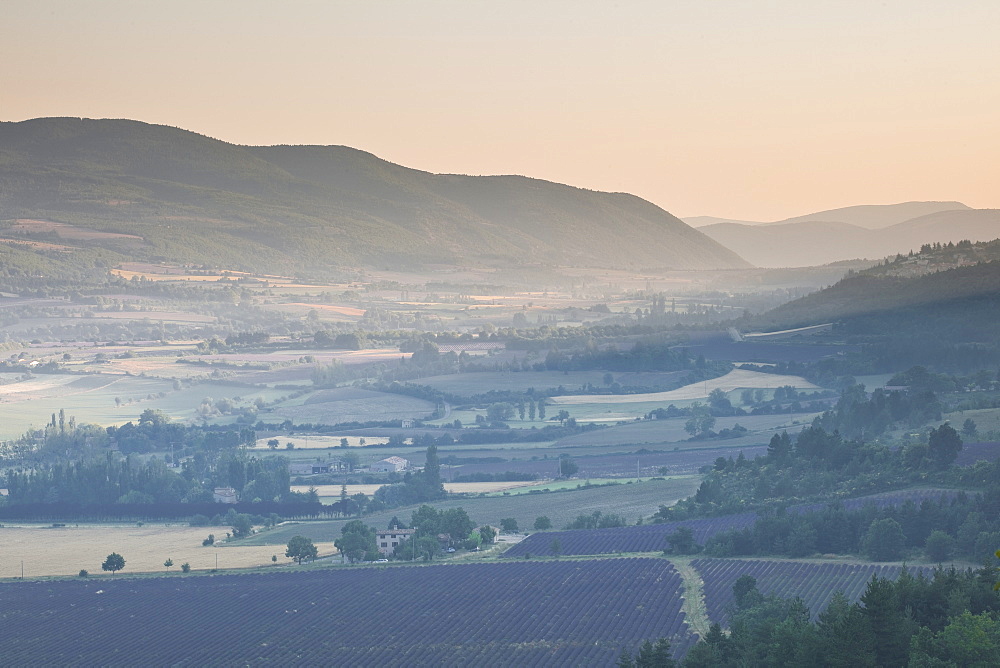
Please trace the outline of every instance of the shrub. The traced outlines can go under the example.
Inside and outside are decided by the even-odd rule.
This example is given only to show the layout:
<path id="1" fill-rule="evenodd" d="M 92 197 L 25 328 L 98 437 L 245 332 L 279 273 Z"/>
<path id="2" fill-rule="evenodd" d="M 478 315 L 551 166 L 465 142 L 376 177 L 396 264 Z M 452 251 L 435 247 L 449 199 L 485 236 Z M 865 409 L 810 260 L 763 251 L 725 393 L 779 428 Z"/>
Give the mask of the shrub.
<path id="1" fill-rule="evenodd" d="M 84 578 L 89 576 L 89 572 L 85 569 L 81 569 L 79 572 L 78 576 L 80 577 L 84 577 Z"/>

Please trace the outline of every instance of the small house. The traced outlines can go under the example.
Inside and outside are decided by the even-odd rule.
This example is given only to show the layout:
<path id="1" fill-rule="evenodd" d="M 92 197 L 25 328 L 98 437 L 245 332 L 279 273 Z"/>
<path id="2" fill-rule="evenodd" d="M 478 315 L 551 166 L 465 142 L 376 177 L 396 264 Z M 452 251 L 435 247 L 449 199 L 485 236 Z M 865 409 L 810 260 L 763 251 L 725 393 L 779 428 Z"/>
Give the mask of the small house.
<path id="1" fill-rule="evenodd" d="M 392 554 L 397 546 L 414 534 L 416 530 L 410 529 L 402 529 L 394 527 L 393 528 L 384 530 L 376 530 L 376 543 L 378 551 L 382 554 L 387 556 Z"/>

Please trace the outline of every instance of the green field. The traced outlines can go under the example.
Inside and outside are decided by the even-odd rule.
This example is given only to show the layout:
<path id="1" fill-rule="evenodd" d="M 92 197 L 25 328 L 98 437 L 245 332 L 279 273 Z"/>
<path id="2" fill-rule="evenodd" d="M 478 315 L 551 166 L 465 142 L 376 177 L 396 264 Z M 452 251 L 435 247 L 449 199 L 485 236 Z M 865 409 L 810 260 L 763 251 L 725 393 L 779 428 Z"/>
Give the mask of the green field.
<path id="1" fill-rule="evenodd" d="M 530 530 L 536 517 L 546 515 L 551 519 L 554 528 L 561 528 L 581 514 L 601 513 L 622 515 L 631 523 L 635 523 L 640 517 L 647 518 L 658 510 L 660 505 L 670 505 L 693 494 L 701 482 L 698 476 L 663 480 L 656 480 L 545 493 L 449 499 L 431 504 L 438 509 L 462 507 L 476 523 L 498 526 L 501 519 L 512 517 L 516 519 L 521 530 Z M 339 536 L 341 527 L 350 519 L 289 523 L 267 532 L 247 539 L 240 544 L 285 544 L 293 535 L 303 535 L 318 541 L 329 541 Z M 387 526 L 393 515 L 408 523 L 414 506 L 369 515 L 361 518 L 366 524 L 377 527 Z"/>
<path id="2" fill-rule="evenodd" d="M 431 402 L 403 395 L 352 388 L 337 388 L 328 390 L 321 390 L 278 404 L 267 413 L 269 422 L 280 422 L 288 419 L 297 424 L 312 423 L 330 424 L 426 417 L 434 411 L 435 405 Z"/>
<path id="3" fill-rule="evenodd" d="M 606 478 L 590 478 L 582 481 L 577 479 L 544 481 L 536 484 L 513 488 L 505 491 L 488 493 L 488 496 L 509 496 L 535 493 L 539 491 L 550 492 L 581 489 L 587 486 L 614 485 L 633 484 L 639 482 L 644 483 L 655 479 L 658 480 L 663 478 L 655 478 L 645 477 L 640 479 Z M 695 476 L 669 476 L 667 480 L 679 480 L 691 478 Z"/>
<path id="4" fill-rule="evenodd" d="M 568 372 L 552 371 L 521 371 L 519 372 L 475 372 L 437 376 L 419 379 L 415 384 L 426 385 L 445 392 L 465 396 L 483 393 L 491 390 L 515 392 L 524 392 L 532 388 L 540 391 L 562 387 L 573 392 L 588 384 L 603 388 L 605 371 L 572 371 Z M 663 386 L 676 384 L 677 380 L 684 376 L 685 372 L 623 372 L 611 374 L 614 381 L 626 386 Z"/>
<path id="5" fill-rule="evenodd" d="M 686 418 L 673 418 L 664 420 L 648 420 L 570 436 L 559 440 L 557 445 L 562 446 L 630 445 L 641 444 L 684 443 L 686 447 L 725 447 L 729 442 L 725 440 L 711 440 L 695 442 L 687 442 L 690 435 L 684 430 Z M 768 439 L 772 430 L 784 427 L 798 429 L 812 421 L 815 413 L 727 417 L 717 419 L 714 429 L 716 431 L 739 424 L 752 432 L 768 432 Z"/>

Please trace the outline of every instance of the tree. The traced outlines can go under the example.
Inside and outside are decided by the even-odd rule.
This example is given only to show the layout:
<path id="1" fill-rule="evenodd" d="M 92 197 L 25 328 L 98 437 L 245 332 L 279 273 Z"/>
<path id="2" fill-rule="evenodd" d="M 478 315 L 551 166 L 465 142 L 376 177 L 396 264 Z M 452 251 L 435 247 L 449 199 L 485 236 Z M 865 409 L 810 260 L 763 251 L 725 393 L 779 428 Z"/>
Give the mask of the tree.
<path id="1" fill-rule="evenodd" d="M 484 544 L 490 544 L 494 543 L 496 536 L 496 532 L 494 528 L 488 525 L 485 525 L 478 528 L 478 530 Z"/>
<path id="2" fill-rule="evenodd" d="M 887 579 L 874 576 L 861 599 L 864 615 L 874 637 L 873 647 L 877 665 L 884 666 L 906 666 L 909 637 L 906 626 L 908 612 L 900 605 L 893 583 Z"/>
<path id="3" fill-rule="evenodd" d="M 977 430 L 977 426 L 974 420 L 967 418 L 963 423 L 962 430 L 962 434 L 968 437 L 972 437 L 976 434 Z"/>
<path id="4" fill-rule="evenodd" d="M 950 535 L 943 531 L 939 530 L 934 530 L 929 535 L 925 543 L 925 550 L 928 557 L 933 561 L 940 563 L 947 561 L 950 557 L 954 548 L 955 541 Z"/>
<path id="5" fill-rule="evenodd" d="M 671 656 L 669 639 L 659 638 L 655 644 L 648 640 L 644 641 L 634 659 L 623 649 L 617 663 L 618 668 L 673 668 L 677 665 Z"/>
<path id="6" fill-rule="evenodd" d="M 498 402 L 490 405 L 487 409 L 487 418 L 490 423 L 498 423 L 505 422 L 513 418 L 515 411 L 515 407 L 511 404 L 507 402 Z"/>
<path id="7" fill-rule="evenodd" d="M 543 515 L 536 518 L 533 526 L 535 530 L 546 530 L 552 528 L 552 523 L 549 517 Z"/>
<path id="8" fill-rule="evenodd" d="M 239 513 L 232 518 L 232 533 L 234 538 L 242 538 L 248 536 L 252 533 L 253 527 L 252 521 L 250 515 Z"/>
<path id="9" fill-rule="evenodd" d="M 305 559 L 316 559 L 318 555 L 318 549 L 310 538 L 299 535 L 295 535 L 289 540 L 285 554 L 285 556 L 295 559 L 300 566 Z"/>
<path id="10" fill-rule="evenodd" d="M 550 550 L 554 556 L 559 557 L 562 550 L 561 543 L 558 538 L 554 538 L 550 544 Z"/>
<path id="11" fill-rule="evenodd" d="M 667 537 L 669 544 L 668 548 L 664 550 L 664 554 L 674 554 L 681 555 L 694 554 L 698 552 L 700 548 L 695 542 L 693 532 L 690 527 L 683 526 L 678 528 L 675 532 Z"/>
<path id="12" fill-rule="evenodd" d="M 905 536 L 899 523 L 890 517 L 885 519 L 875 520 L 871 523 L 863 541 L 863 550 L 873 561 L 893 561 L 902 557 L 905 547 Z"/>
<path id="13" fill-rule="evenodd" d="M 183 573 L 189 573 L 191 569 L 190 563 L 186 562 L 181 565 L 181 569 Z"/>
<path id="14" fill-rule="evenodd" d="M 518 524 L 516 518 L 503 518 L 500 522 L 500 528 L 503 533 L 517 533 L 519 529 Z"/>
<path id="15" fill-rule="evenodd" d="M 569 455 L 564 453 L 560 455 L 559 464 L 559 471 L 561 476 L 565 477 L 569 477 L 578 472 L 578 466 Z"/>
<path id="16" fill-rule="evenodd" d="M 168 558 L 164 563 L 165 568 L 169 568 L 173 566 L 173 562 L 171 558 Z"/>
<path id="17" fill-rule="evenodd" d="M 334 541 L 335 547 L 352 563 L 359 561 L 376 559 L 378 554 L 375 531 L 359 520 L 353 520 L 342 527 L 342 537 Z"/>
<path id="18" fill-rule="evenodd" d="M 125 566 L 126 562 L 122 555 L 115 553 L 110 553 L 102 564 L 102 570 L 112 572 L 112 576 L 117 571 L 122 570 Z"/>
<path id="19" fill-rule="evenodd" d="M 732 589 L 737 607 L 741 609 L 745 609 L 750 607 L 756 603 L 760 598 L 760 594 L 757 588 L 757 581 L 753 576 L 747 575 L 741 575 L 733 585 Z"/>
<path id="20" fill-rule="evenodd" d="M 946 421 L 936 429 L 932 429 L 929 435 L 928 444 L 931 457 L 941 468 L 947 468 L 957 457 L 962 448 L 963 443 L 959 435 Z"/>

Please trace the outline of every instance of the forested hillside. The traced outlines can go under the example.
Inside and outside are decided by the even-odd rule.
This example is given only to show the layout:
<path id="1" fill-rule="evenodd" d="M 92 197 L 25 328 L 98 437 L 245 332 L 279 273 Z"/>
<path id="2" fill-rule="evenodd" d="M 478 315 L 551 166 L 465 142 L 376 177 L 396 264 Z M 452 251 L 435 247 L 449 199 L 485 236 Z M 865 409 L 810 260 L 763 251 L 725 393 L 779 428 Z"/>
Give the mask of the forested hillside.
<path id="1" fill-rule="evenodd" d="M 363 151 L 340 146 L 237 146 L 179 129 L 125 120 L 49 118 L 0 125 L 0 237 L 32 240 L 36 252 L 72 255 L 81 247 L 110 249 L 130 259 L 188 262 L 278 272 L 329 266 L 412 266 L 420 264 L 476 262 L 499 266 L 539 263 L 607 267 L 733 268 L 749 266 L 743 259 L 656 206 L 632 195 L 590 191 L 519 176 L 481 177 L 431 174 L 389 163 Z M 70 241 L 55 228 L 39 233 L 17 220 L 65 222 L 89 230 Z"/>

